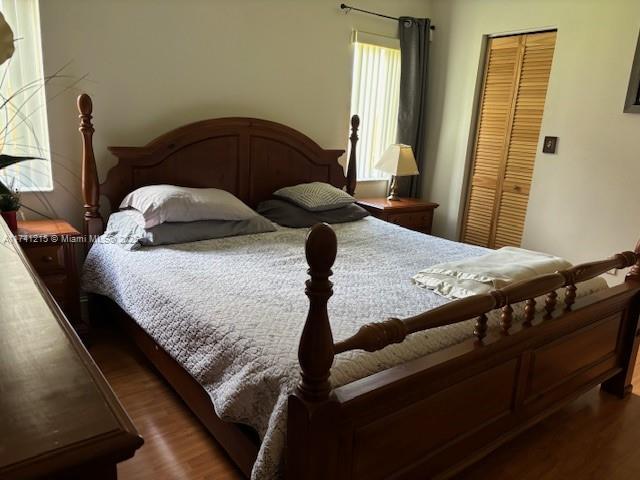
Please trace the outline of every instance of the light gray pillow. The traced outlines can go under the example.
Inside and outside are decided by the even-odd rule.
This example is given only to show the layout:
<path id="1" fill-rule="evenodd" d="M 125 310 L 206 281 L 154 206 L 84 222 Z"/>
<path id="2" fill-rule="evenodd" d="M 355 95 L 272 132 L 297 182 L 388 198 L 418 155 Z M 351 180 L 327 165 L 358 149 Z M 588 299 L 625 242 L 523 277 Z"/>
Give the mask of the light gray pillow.
<path id="1" fill-rule="evenodd" d="M 140 225 L 144 228 L 151 228 L 166 222 L 190 222 L 204 220 L 246 220 L 258 214 L 232 194 L 224 190 L 212 188 L 191 188 L 168 185 L 153 185 L 139 188 L 125 197 L 120 205 L 121 209 L 131 208 L 140 212 L 142 216 Z"/>
<path id="2" fill-rule="evenodd" d="M 355 198 L 343 191 L 329 184 L 321 182 L 312 182 L 289 187 L 282 188 L 274 192 L 274 196 L 285 199 L 309 211 L 316 212 L 337 209 L 356 202 Z"/>
<path id="3" fill-rule="evenodd" d="M 262 216 L 257 214 L 246 220 L 210 220 L 190 222 L 166 222 L 146 230 L 140 226 L 140 213 L 134 210 L 125 210 L 111 215 L 103 238 L 106 243 L 115 243 L 128 250 L 134 250 L 142 246 L 154 246 L 183 243 L 219 238 L 276 231 L 274 224 Z"/>

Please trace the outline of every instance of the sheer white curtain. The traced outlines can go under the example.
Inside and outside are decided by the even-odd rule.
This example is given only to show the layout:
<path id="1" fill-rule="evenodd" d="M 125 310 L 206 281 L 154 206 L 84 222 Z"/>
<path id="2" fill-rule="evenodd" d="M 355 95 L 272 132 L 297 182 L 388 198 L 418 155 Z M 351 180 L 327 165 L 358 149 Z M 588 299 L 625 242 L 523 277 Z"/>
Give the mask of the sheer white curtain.
<path id="1" fill-rule="evenodd" d="M 354 45 L 354 54 L 351 101 L 351 115 L 358 114 L 361 120 L 360 139 L 357 145 L 357 180 L 371 180 L 388 179 L 389 176 L 373 167 L 388 146 L 396 142 L 398 115 L 400 75 L 400 53 L 399 49 L 357 41 L 357 36 Z"/>
<path id="2" fill-rule="evenodd" d="M 1 172 L 3 183 L 23 191 L 50 191 L 53 187 L 51 169 L 42 55 L 38 0 L 0 0 L 0 10 L 13 31 L 15 40 L 15 54 L 0 67 L 0 105 L 4 105 L 0 110 L 0 153 L 12 155 L 41 157 L 45 159 L 29 161 L 9 167 Z"/>

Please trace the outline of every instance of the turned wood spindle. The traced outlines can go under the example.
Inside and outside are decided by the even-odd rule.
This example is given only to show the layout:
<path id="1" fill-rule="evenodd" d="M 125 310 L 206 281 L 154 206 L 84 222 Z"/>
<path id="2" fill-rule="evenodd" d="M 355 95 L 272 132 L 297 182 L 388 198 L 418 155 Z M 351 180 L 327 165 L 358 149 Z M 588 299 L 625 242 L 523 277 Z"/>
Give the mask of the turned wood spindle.
<path id="1" fill-rule="evenodd" d="M 631 267 L 625 278 L 625 281 L 640 281 L 640 240 L 636 246 L 634 251 L 635 259 Z M 634 260 L 632 257 L 631 261 Z"/>
<path id="2" fill-rule="evenodd" d="M 565 292 L 565 297 L 564 301 L 565 307 L 565 311 L 570 311 L 572 308 L 572 306 L 575 302 L 576 298 L 576 294 L 577 288 L 574 284 L 571 284 L 566 287 Z"/>
<path id="3" fill-rule="evenodd" d="M 487 330 L 487 324 L 488 320 L 487 315 L 483 313 L 477 318 L 476 323 L 474 329 L 474 334 L 480 342 L 486 336 Z"/>
<path id="4" fill-rule="evenodd" d="M 522 324 L 526 327 L 530 327 L 535 316 L 536 300 L 533 298 L 526 300 L 525 307 L 525 320 Z"/>
<path id="5" fill-rule="evenodd" d="M 501 320 L 500 325 L 501 323 L 502 333 L 507 336 L 512 325 L 513 319 L 513 309 L 509 303 L 502 308 Z"/>
<path id="6" fill-rule="evenodd" d="M 384 348 L 389 345 L 395 343 L 401 343 L 406 337 L 408 333 L 407 327 L 402 320 L 395 318 L 390 318 L 382 322 L 370 323 L 362 326 L 355 335 L 343 341 L 336 343 L 334 349 L 334 353 L 341 353 L 345 351 L 352 350 L 361 349 L 369 352 L 373 352 Z"/>
<path id="7" fill-rule="evenodd" d="M 337 239 L 333 230 L 328 224 L 322 223 L 313 226 L 308 233 L 305 245 L 306 258 L 309 266 L 308 272 L 311 278 L 306 281 L 305 292 L 309 299 L 309 310 L 299 345 L 298 356 L 301 372 L 301 378 L 297 388 L 298 392 L 304 400 L 315 402 L 327 399 L 331 389 L 329 381 L 330 371 L 334 356 L 334 344 L 327 309 L 328 300 L 333 295 L 332 282 L 328 279 L 332 274 L 331 268 L 335 260 L 337 251 Z"/>
<path id="8" fill-rule="evenodd" d="M 82 93 L 77 100 L 77 105 L 79 113 L 80 123 L 79 130 L 82 135 L 82 144 L 83 148 L 82 161 L 82 191 L 84 203 L 84 234 L 88 236 L 86 246 L 93 237 L 101 234 L 103 230 L 103 220 L 99 211 L 99 201 L 100 191 L 95 159 L 92 143 L 94 128 L 91 121 L 92 117 L 92 101 L 89 95 Z"/>
<path id="9" fill-rule="evenodd" d="M 545 309 L 546 313 L 544 317 L 546 319 L 551 319 L 557 303 L 557 299 L 558 293 L 554 290 L 547 294 L 545 301 Z"/>
<path id="10" fill-rule="evenodd" d="M 347 167 L 347 182 L 346 189 L 348 194 L 353 195 L 355 191 L 357 179 L 356 152 L 356 147 L 359 139 L 358 135 L 358 131 L 360 123 L 360 119 L 357 114 L 352 116 L 351 121 L 351 134 L 349 138 L 351 143 L 350 156 Z"/>

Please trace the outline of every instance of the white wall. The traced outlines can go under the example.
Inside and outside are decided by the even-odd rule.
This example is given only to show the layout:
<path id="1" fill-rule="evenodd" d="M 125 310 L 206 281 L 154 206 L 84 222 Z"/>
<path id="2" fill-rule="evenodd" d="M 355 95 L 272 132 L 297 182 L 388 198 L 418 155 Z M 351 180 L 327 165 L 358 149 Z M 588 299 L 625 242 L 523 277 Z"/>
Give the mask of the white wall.
<path id="1" fill-rule="evenodd" d="M 87 91 L 94 99 L 95 147 L 101 179 L 115 160 L 106 150 L 107 145 L 139 145 L 170 129 L 192 121 L 223 116 L 254 116 L 290 125 L 308 135 L 325 148 L 347 148 L 352 61 L 350 38 L 353 28 L 389 35 L 396 34 L 396 22 L 357 13 L 346 15 L 339 10 L 337 0 L 187 0 L 58 0 L 40 2 L 45 72 L 50 74 L 71 60 L 65 73 L 77 78 L 87 73 L 89 78 L 51 102 L 48 113 L 54 162 L 55 191 L 50 194 L 28 195 L 27 205 L 51 215 L 70 219 L 79 227 L 82 210 L 80 191 L 80 141 L 74 99 L 80 91 Z M 395 15 L 428 16 L 428 0 L 359 0 L 358 6 Z M 47 90 L 49 96 L 61 91 L 71 80 L 62 79 L 53 83 Z"/>
<path id="2" fill-rule="evenodd" d="M 615 252 L 632 249 L 640 234 L 640 114 L 622 114 L 640 23 L 640 1 L 632 0 L 433 0 L 431 14 L 436 28 L 431 51 L 427 162 L 429 166 L 425 180 L 425 197 L 440 203 L 435 220 L 435 233 L 450 238 L 457 239 L 466 166 L 476 83 L 481 62 L 481 49 L 484 35 L 557 27 L 558 33 L 541 134 L 559 137 L 557 155 L 537 155 L 523 242 L 524 247 L 558 254 L 575 261 L 603 258 Z"/>

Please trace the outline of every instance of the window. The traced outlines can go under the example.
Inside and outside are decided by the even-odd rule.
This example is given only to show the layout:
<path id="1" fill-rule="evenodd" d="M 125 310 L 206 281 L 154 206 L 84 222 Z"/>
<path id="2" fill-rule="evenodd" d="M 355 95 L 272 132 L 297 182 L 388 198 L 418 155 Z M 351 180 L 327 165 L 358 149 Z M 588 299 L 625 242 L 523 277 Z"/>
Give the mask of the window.
<path id="1" fill-rule="evenodd" d="M 354 32 L 354 52 L 351 103 L 351 115 L 358 114 L 361 120 L 360 138 L 357 147 L 357 180 L 375 180 L 388 179 L 388 175 L 374 168 L 375 163 L 390 144 L 396 143 L 399 99 L 400 69 L 400 52 L 398 40 L 362 32 Z"/>
<path id="2" fill-rule="evenodd" d="M 0 67 L 0 111 L 0 153 L 12 155 L 40 157 L 44 159 L 24 162 L 4 169 L 1 174 L 4 183 L 21 191 L 50 191 L 53 187 L 52 180 L 42 56 L 38 0 L 0 0 L 0 10 L 13 31 L 15 42 L 15 51 L 12 57 Z"/>

